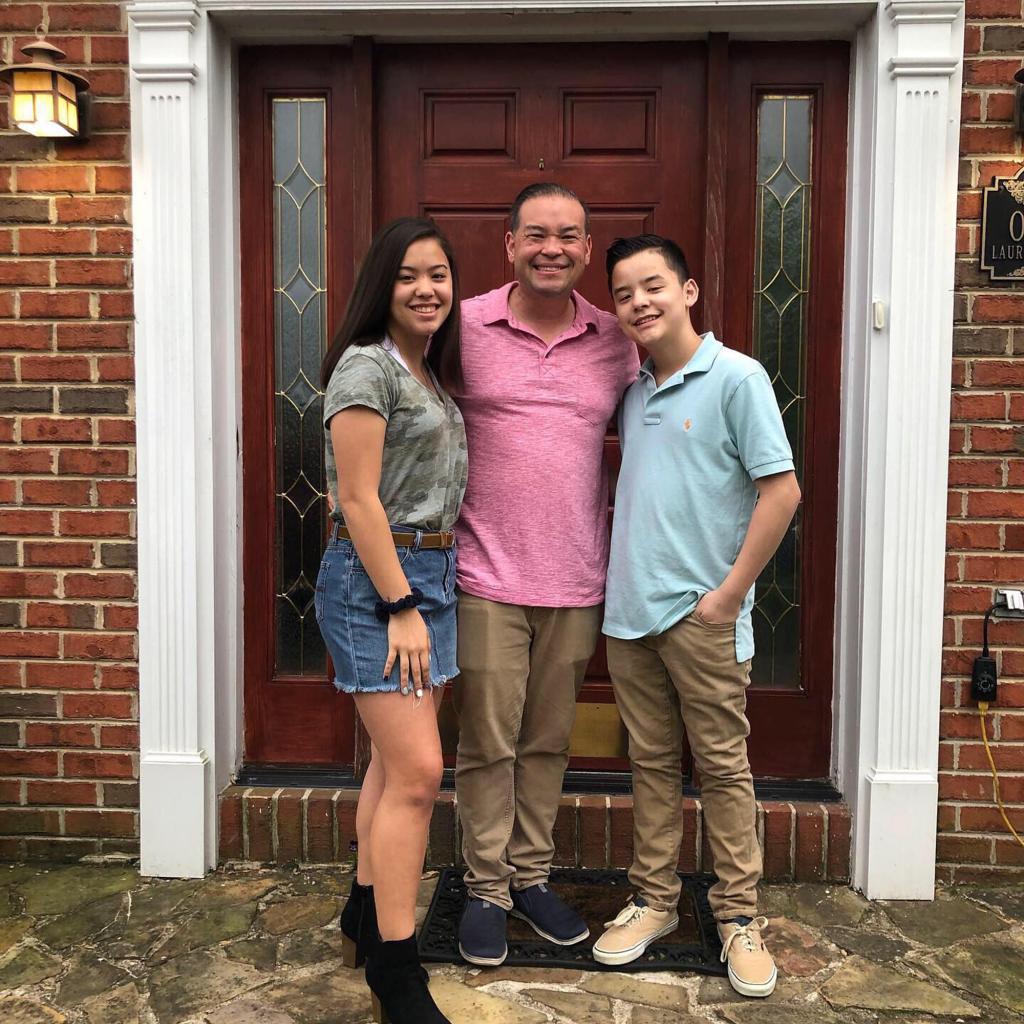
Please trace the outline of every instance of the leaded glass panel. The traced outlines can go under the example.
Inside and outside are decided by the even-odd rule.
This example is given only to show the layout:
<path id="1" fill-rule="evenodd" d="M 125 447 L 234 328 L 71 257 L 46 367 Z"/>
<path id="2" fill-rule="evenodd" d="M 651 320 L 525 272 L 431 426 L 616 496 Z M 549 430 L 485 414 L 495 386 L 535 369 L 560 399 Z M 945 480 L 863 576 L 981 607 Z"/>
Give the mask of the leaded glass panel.
<path id="1" fill-rule="evenodd" d="M 798 480 L 803 478 L 806 400 L 807 303 L 810 274 L 812 155 L 814 107 L 812 95 L 761 95 L 758 104 L 755 265 L 753 317 L 753 353 L 770 375 L 794 455 Z M 756 653 L 752 669 L 752 681 L 761 687 L 800 688 L 801 526 L 803 511 L 802 505 L 776 554 L 757 581 L 753 617 Z"/>
<path id="2" fill-rule="evenodd" d="M 275 558 L 276 675 L 323 675 L 327 666 L 325 651 L 315 617 L 313 597 L 325 532 L 322 407 L 322 395 L 318 385 L 320 364 L 326 343 L 326 213 L 325 100 L 321 98 L 285 98 L 273 100 L 274 319 L 275 370 L 274 395 L 276 547 Z"/>

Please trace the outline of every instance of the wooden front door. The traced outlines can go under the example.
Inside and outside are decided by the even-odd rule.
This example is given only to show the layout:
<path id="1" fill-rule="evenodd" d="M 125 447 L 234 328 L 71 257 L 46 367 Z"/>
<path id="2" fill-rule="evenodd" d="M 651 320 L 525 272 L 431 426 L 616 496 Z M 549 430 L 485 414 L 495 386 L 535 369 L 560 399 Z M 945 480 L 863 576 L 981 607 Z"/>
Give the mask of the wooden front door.
<path id="1" fill-rule="evenodd" d="M 358 39 L 354 47 L 242 52 L 243 168 L 243 245 L 247 424 L 244 435 L 246 522 L 253 514 L 260 545 L 246 544 L 246 756 L 251 762 L 351 763 L 351 705 L 326 684 L 326 662 L 312 630 L 311 592 L 324 524 L 315 456 L 314 334 L 323 346 L 343 307 L 353 267 L 375 227 L 398 215 L 425 214 L 435 218 L 455 245 L 466 296 L 491 289 L 510 276 L 503 245 L 509 203 L 526 183 L 553 179 L 576 189 L 591 204 L 594 258 L 580 288 L 593 303 L 608 309 L 603 252 L 615 236 L 653 230 L 680 240 L 703 292 L 695 323 L 764 361 L 773 377 L 803 476 L 805 505 L 779 556 L 759 581 L 755 625 L 759 649 L 750 696 L 753 768 L 762 776 L 821 777 L 828 775 L 838 440 L 836 409 L 840 343 L 847 52 L 846 45 L 738 46 L 714 36 L 705 43 L 379 46 Z M 616 714 L 601 647 L 589 668 L 573 740 L 574 768 L 626 768 L 624 735 Z M 293 124 L 324 127 L 321 148 L 296 131 Z M 447 713 L 443 725 L 447 752 L 454 748 L 454 722 Z M 300 671 L 280 670 L 286 653 Z M 611 461 L 619 456 L 611 435 L 606 446 Z"/>

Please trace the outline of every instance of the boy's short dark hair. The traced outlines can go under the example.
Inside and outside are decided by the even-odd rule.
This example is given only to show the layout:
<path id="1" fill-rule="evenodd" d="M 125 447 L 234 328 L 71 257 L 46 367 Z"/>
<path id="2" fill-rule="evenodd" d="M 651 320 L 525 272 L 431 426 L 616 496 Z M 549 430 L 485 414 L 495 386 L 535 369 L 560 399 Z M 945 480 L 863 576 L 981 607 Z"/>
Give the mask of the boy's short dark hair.
<path id="1" fill-rule="evenodd" d="M 588 235 L 590 231 L 590 213 L 589 208 L 582 198 L 568 187 L 555 182 L 538 182 L 527 186 L 521 190 L 514 200 L 510 209 L 511 231 L 516 231 L 519 225 L 519 219 L 521 208 L 525 202 L 535 198 L 553 196 L 557 196 L 575 201 L 580 205 L 584 213 L 584 223 L 585 231 Z"/>
<path id="2" fill-rule="evenodd" d="M 615 239 L 608 249 L 606 257 L 606 269 L 610 291 L 613 268 L 621 261 L 645 251 L 659 251 L 667 264 L 677 275 L 681 283 L 685 283 L 691 276 L 686 258 L 680 246 L 672 240 L 656 234 L 651 233 Z"/>

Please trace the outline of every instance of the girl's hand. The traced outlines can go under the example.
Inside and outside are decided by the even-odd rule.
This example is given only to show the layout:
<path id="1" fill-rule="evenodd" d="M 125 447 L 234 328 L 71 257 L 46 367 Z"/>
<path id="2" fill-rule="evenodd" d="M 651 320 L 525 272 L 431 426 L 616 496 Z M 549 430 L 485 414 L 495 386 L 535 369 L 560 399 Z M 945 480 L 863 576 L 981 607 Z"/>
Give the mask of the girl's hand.
<path id="1" fill-rule="evenodd" d="M 401 693 L 409 693 L 410 681 L 414 684 L 416 696 L 422 696 L 423 686 L 430 683 L 430 665 L 429 661 L 430 643 L 429 636 L 424 619 L 415 607 L 392 615 L 388 622 L 388 632 L 389 650 L 383 673 L 385 679 L 389 678 L 396 661 L 399 666 Z"/>

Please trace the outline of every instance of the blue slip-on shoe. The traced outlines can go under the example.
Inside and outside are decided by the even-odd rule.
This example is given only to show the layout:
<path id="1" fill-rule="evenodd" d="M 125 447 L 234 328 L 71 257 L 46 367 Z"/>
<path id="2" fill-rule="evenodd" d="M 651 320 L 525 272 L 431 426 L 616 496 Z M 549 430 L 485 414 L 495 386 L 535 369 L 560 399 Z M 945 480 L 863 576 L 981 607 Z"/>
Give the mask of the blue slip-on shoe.
<path id="1" fill-rule="evenodd" d="M 468 895 L 465 908 L 459 926 L 459 951 L 464 960 L 472 964 L 482 966 L 497 966 L 503 963 L 507 956 L 506 928 L 507 922 L 507 913 L 502 907 L 483 899 Z"/>
<path id="2" fill-rule="evenodd" d="M 511 893 L 513 905 L 512 914 L 528 923 L 543 938 L 553 943 L 568 946 L 581 942 L 589 937 L 589 928 L 579 914 L 565 903 L 543 882 Z"/>

